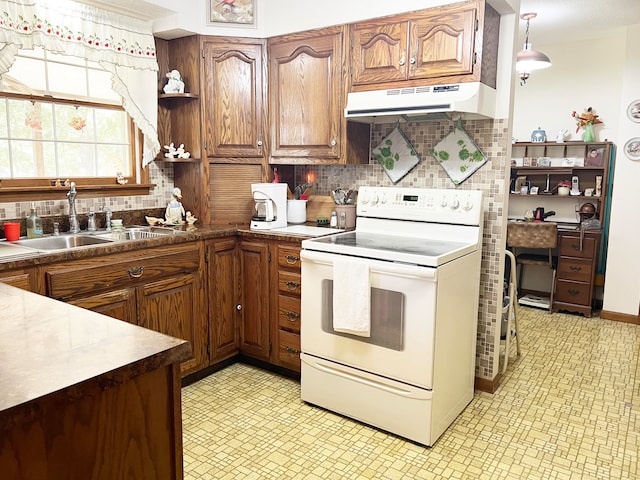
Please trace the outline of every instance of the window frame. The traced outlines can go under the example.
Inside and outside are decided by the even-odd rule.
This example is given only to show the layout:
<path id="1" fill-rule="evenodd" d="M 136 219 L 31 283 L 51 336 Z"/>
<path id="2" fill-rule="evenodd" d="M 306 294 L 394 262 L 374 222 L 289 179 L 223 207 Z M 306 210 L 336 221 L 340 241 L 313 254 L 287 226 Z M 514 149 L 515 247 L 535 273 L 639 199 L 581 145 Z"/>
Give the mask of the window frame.
<path id="1" fill-rule="evenodd" d="M 133 175 L 126 177 L 127 183 L 123 185 L 118 184 L 114 177 L 80 177 L 76 179 L 69 179 L 76 182 L 78 190 L 88 192 L 97 197 L 104 196 L 122 196 L 148 194 L 155 184 L 149 184 L 149 173 L 147 168 L 142 168 L 141 164 L 143 135 L 136 127 L 133 121 L 129 116 L 129 125 L 131 142 L 130 151 Z M 0 202 L 58 199 L 61 191 L 68 188 L 50 184 L 57 179 L 39 178 L 32 177 L 16 179 L 6 178 L 0 178 Z M 53 97 L 49 95 L 42 95 L 24 94 L 9 92 L 0 92 L 0 98 L 12 98 L 31 101 L 64 104 L 79 105 L 102 108 L 119 108 L 111 104 Z"/>

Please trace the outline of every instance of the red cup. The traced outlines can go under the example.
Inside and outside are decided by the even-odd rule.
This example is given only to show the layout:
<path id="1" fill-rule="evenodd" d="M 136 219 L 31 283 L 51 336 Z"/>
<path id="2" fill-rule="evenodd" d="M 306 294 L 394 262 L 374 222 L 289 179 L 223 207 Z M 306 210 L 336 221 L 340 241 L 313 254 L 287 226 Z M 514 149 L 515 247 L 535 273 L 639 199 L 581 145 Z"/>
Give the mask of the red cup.
<path id="1" fill-rule="evenodd" d="M 16 241 L 20 239 L 20 222 L 4 222 L 4 230 L 7 241 Z"/>

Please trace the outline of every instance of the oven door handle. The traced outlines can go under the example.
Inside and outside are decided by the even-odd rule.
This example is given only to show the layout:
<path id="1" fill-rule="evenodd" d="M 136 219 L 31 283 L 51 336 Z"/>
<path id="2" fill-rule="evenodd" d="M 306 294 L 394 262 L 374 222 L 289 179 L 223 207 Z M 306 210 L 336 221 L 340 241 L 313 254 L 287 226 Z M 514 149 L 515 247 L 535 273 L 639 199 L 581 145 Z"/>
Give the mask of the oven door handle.
<path id="1" fill-rule="evenodd" d="M 437 278 L 437 270 L 436 268 L 381 261 L 377 260 L 369 260 L 370 264 L 370 273 L 374 273 L 386 275 L 394 275 L 405 278 L 410 277 L 424 279 L 431 279 L 435 281 Z M 300 255 L 303 262 L 308 261 L 328 266 L 333 267 L 333 260 L 337 254 L 318 252 L 306 250 L 302 250 Z"/>
<path id="2" fill-rule="evenodd" d="M 333 368 L 318 362 L 314 362 L 314 367 L 328 374 L 335 375 L 351 381 L 358 382 L 387 392 L 393 394 L 407 397 L 418 398 L 417 396 L 421 396 L 425 399 L 430 399 L 432 391 L 428 390 L 417 389 L 416 387 L 410 387 L 406 389 L 403 389 L 380 382 L 369 379 L 359 375 Z M 422 392 L 422 396 L 421 394 L 417 392 Z"/>

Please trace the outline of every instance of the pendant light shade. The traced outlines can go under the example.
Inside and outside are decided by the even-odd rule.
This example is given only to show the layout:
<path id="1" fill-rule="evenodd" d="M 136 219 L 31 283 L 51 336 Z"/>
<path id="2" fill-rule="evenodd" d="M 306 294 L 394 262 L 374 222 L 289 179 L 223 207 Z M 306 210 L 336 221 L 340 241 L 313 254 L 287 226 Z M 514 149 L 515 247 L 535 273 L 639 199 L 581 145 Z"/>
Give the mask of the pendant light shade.
<path id="1" fill-rule="evenodd" d="M 529 24 L 530 20 L 536 17 L 537 13 L 526 13 L 519 16 L 527 22 L 526 29 L 526 38 L 523 50 L 517 53 L 516 62 L 516 70 L 520 73 L 521 85 L 525 84 L 530 75 L 530 72 L 546 68 L 551 66 L 551 62 L 548 56 L 541 52 L 532 49 L 531 44 L 529 41 Z"/>

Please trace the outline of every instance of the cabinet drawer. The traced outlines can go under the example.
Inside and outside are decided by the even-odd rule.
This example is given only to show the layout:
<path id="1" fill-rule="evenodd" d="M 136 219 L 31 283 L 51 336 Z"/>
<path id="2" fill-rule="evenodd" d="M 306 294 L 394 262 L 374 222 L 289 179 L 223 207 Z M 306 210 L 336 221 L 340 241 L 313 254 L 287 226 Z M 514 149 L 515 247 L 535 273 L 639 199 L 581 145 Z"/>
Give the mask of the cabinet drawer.
<path id="1" fill-rule="evenodd" d="M 278 287 L 280 292 L 291 294 L 300 295 L 301 291 L 301 275 L 297 273 L 278 271 Z"/>
<path id="2" fill-rule="evenodd" d="M 278 323 L 280 328 L 298 333 L 300 330 L 300 316 L 301 306 L 300 298 L 292 297 L 283 295 L 279 295 L 278 300 Z"/>
<path id="3" fill-rule="evenodd" d="M 581 282 L 590 282 L 593 265 L 593 260 L 567 257 L 561 257 L 558 263 L 557 274 L 558 279 L 563 279 Z"/>
<path id="4" fill-rule="evenodd" d="M 585 236 L 582 243 L 582 250 L 580 247 L 580 240 L 579 236 L 570 236 L 562 235 L 559 240 L 559 256 L 565 256 L 594 259 L 595 255 L 596 239 L 592 237 Z"/>
<path id="5" fill-rule="evenodd" d="M 144 283 L 165 277 L 194 271 L 198 269 L 200 264 L 200 253 L 198 245 L 187 247 L 138 251 L 128 254 L 99 257 L 50 268 L 45 273 L 48 291 L 48 295 L 54 298 L 63 299 L 86 295 L 87 293 L 123 287 L 138 283 Z"/>
<path id="6" fill-rule="evenodd" d="M 279 332 L 279 341 L 278 360 L 284 365 L 297 371 L 300 371 L 300 335 L 280 330 Z"/>
<path id="7" fill-rule="evenodd" d="M 557 283 L 554 301 L 582 305 L 589 305 L 591 300 L 591 287 L 590 283 L 585 283 L 575 282 L 559 279 Z"/>
<path id="8" fill-rule="evenodd" d="M 278 245 L 278 266 L 290 269 L 294 269 L 300 272 L 301 265 L 300 252 L 300 248 L 288 246 L 282 246 Z"/>

